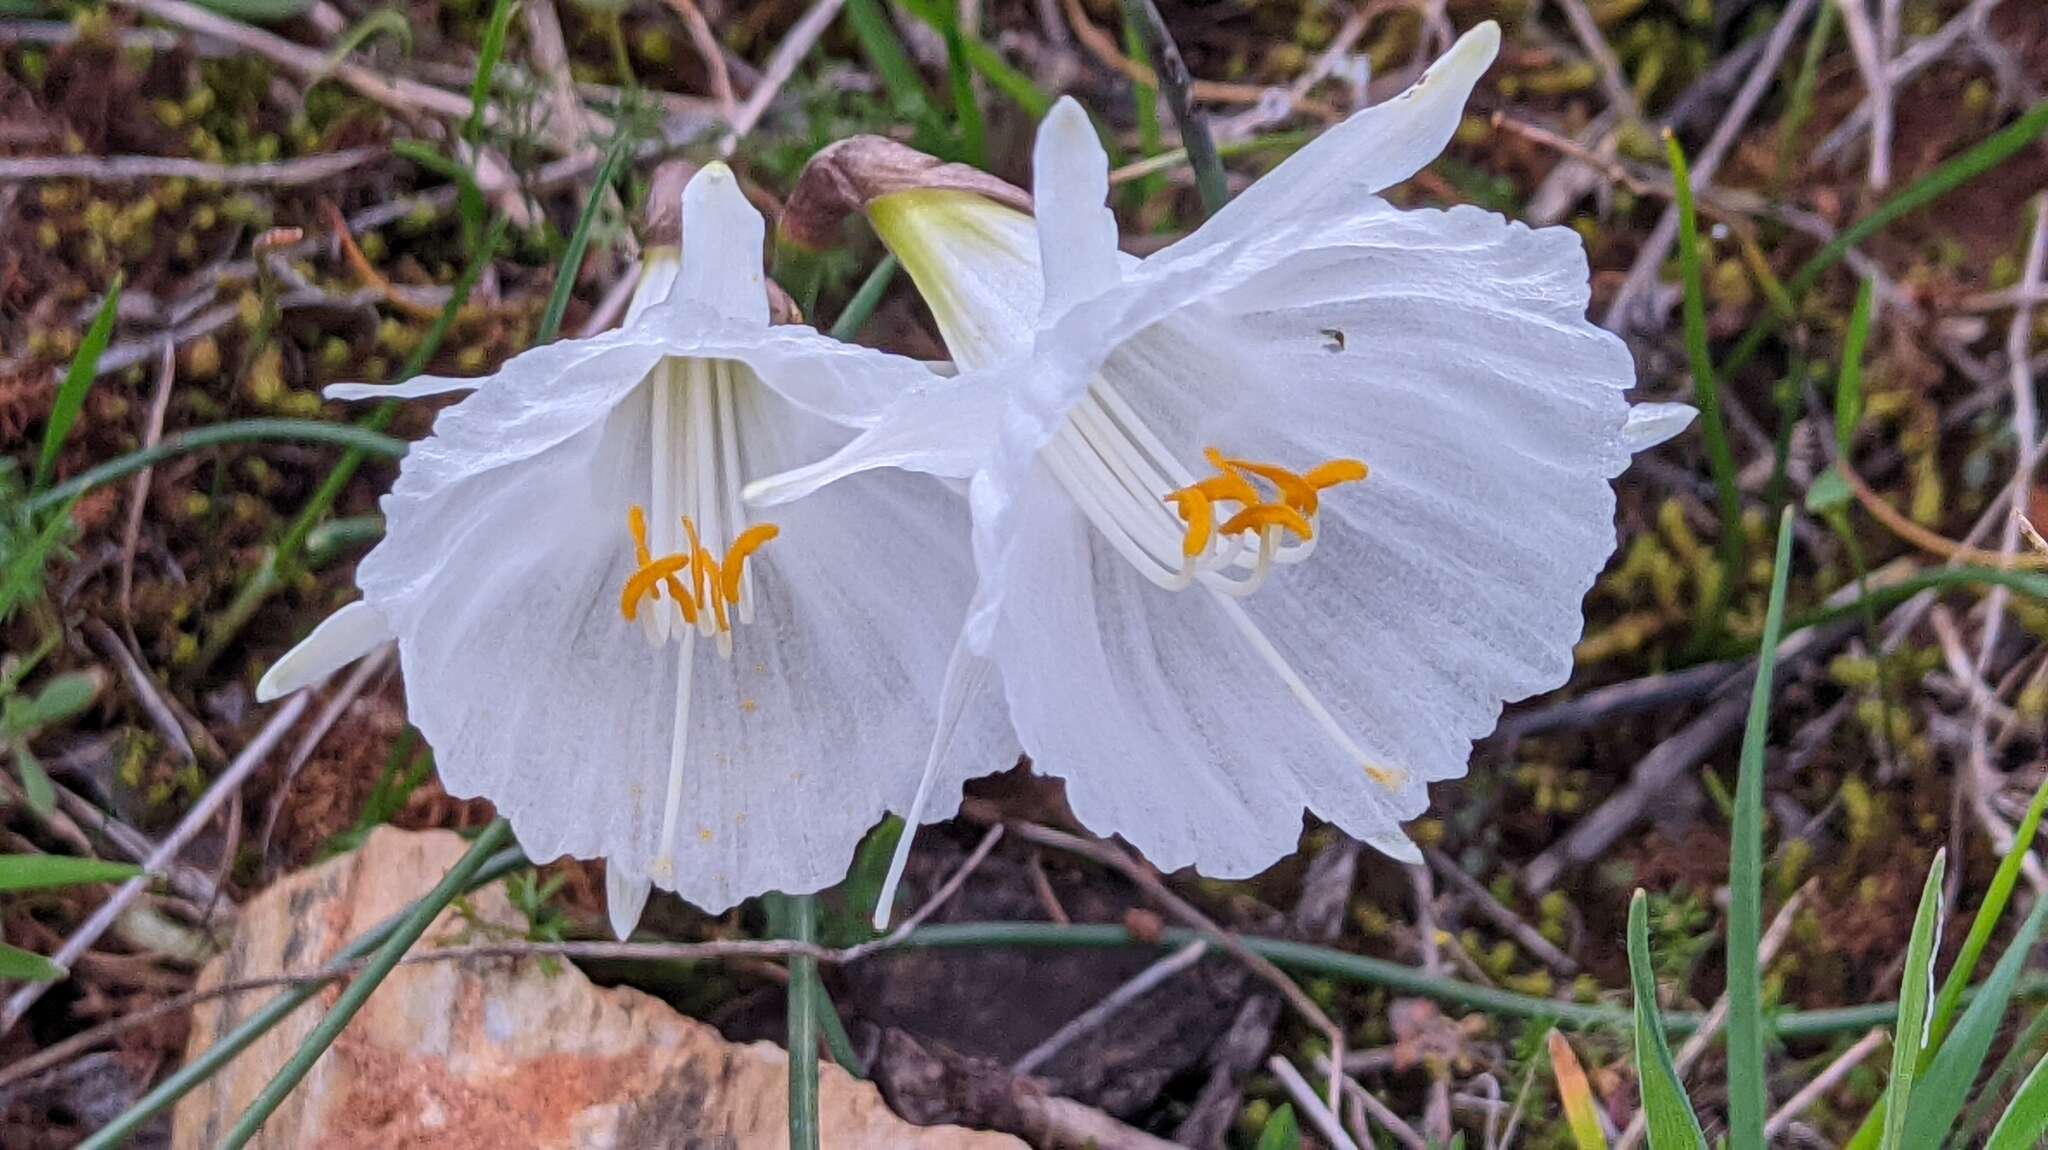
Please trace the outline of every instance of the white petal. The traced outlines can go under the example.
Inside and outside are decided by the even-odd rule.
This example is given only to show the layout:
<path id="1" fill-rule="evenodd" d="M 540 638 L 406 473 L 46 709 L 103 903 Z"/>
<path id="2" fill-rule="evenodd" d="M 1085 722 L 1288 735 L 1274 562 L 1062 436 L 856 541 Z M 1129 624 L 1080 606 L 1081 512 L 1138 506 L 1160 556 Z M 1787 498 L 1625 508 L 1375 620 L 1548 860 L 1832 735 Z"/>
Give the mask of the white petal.
<path id="1" fill-rule="evenodd" d="M 1679 403 L 1643 403 L 1631 406 L 1622 434 L 1625 442 L 1632 453 L 1649 449 L 1669 440 L 1684 431 L 1698 415 L 1697 409 L 1690 405 Z"/>
<path id="2" fill-rule="evenodd" d="M 1039 126 L 1034 152 L 1034 205 L 1038 223 L 1041 260 L 1045 275 L 1044 318 L 1051 318 L 1113 286 L 1120 279 L 1116 220 L 1107 205 L 1108 160 L 1085 112 L 1072 97 L 1062 97 Z"/>
<path id="3" fill-rule="evenodd" d="M 747 200 L 730 168 L 715 161 L 694 174 L 684 190 L 681 267 L 674 294 L 700 303 L 729 318 L 767 325 L 769 318 L 763 262 L 765 232 L 761 215 Z"/>
<path id="4" fill-rule="evenodd" d="M 1501 38 L 1498 25 L 1489 20 L 1468 31 L 1409 90 L 1394 98 L 1354 114 L 1294 154 L 1227 204 L 1184 243 L 1231 242 L 1285 222 L 1316 217 L 1334 218 L 1351 210 L 1360 200 L 1410 177 L 1441 153 L 1458 126 L 1471 91 L 1496 56 Z"/>
<path id="5" fill-rule="evenodd" d="M 435 748 L 442 779 L 452 793 L 490 796 L 534 859 L 601 856 L 712 911 L 764 890 L 813 891 L 842 876 L 856 843 L 888 807 L 908 802 L 922 761 L 946 650 L 970 591 L 963 507 L 941 484 L 889 472 L 838 485 L 776 513 L 782 534 L 754 558 L 756 621 L 738 627 L 729 661 L 708 642 L 695 644 L 682 780 L 682 829 L 672 870 L 659 866 L 660 834 L 675 740 L 681 645 L 654 645 L 618 612 L 618 592 L 632 564 L 624 511 L 649 491 L 648 396 L 641 389 L 599 423 L 476 482 L 398 491 L 386 502 L 388 537 L 361 565 L 359 583 L 399 629 L 410 716 Z M 752 384 L 736 395 L 744 468 L 785 466 L 827 451 L 840 433 Z M 967 758 L 986 770 L 1008 765 L 983 742 Z M 933 804 L 940 815 L 958 804 L 954 789 Z"/>
<path id="6" fill-rule="evenodd" d="M 344 666 L 368 654 L 395 637 L 382 614 L 364 600 L 357 600 L 335 611 L 269 668 L 256 687 L 257 702 L 269 702 L 306 687 L 316 685 Z"/>
<path id="7" fill-rule="evenodd" d="M 840 450 L 817 462 L 748 484 L 746 500 L 763 507 L 790 502 L 850 475 L 879 468 L 900 468 L 948 478 L 967 478 L 984 462 L 995 441 L 1007 400 L 1003 389 L 976 375 L 957 380 L 935 379 L 890 407 L 875 426 L 868 428 Z"/>
<path id="8" fill-rule="evenodd" d="M 608 919 L 615 936 L 620 942 L 629 940 L 643 912 L 651 891 L 651 883 L 645 876 L 629 875 L 622 866 L 608 865 L 606 869 L 606 906 Z"/>
<path id="9" fill-rule="evenodd" d="M 754 332 L 743 346 L 706 347 L 705 354 L 745 362 L 761 380 L 791 402 L 818 416 L 848 427 L 874 426 L 888 409 L 908 395 L 942 378 L 918 361 L 833 339 L 803 325 L 779 325 Z"/>
<path id="10" fill-rule="evenodd" d="M 1039 314 L 1043 289 L 1036 226 L 1031 216 L 965 191 L 922 190 L 882 196 L 870 205 L 867 214 L 876 233 L 899 260 L 932 313 L 950 353 L 963 370 L 986 366 L 1029 350 Z"/>
<path id="11" fill-rule="evenodd" d="M 643 255 L 639 277 L 622 325 L 629 327 L 636 323 L 647 309 L 670 298 L 680 274 L 681 262 L 675 249 L 671 247 L 649 248 Z"/>
<path id="12" fill-rule="evenodd" d="M 1097 835 L 1121 834 L 1162 870 L 1194 865 L 1204 874 L 1234 878 L 1259 872 L 1297 847 L 1305 806 L 1377 845 L 1401 838 L 1400 822 L 1420 812 L 1426 800 L 1416 776 L 1393 790 L 1372 781 L 1361 766 L 1320 734 L 1282 682 L 1261 663 L 1204 590 L 1174 595 L 1153 587 L 1101 541 L 1049 474 L 1040 469 L 1020 490 L 1016 562 L 994 644 L 1012 720 L 1036 770 L 1065 778 L 1067 799 L 1078 819 Z"/>
<path id="13" fill-rule="evenodd" d="M 1581 600 L 1613 548 L 1611 477 L 1628 464 L 1627 403 L 1634 368 L 1624 345 L 1585 320 L 1587 273 L 1577 236 L 1560 229 L 1535 232 L 1482 211 L 1394 212 L 1344 232 L 1344 245 L 1307 249 L 1215 290 L 1118 344 L 1101 373 L 1177 456 L 1197 461 L 1204 445 L 1301 469 L 1338 456 L 1363 458 L 1371 477 L 1325 492 L 1316 552 L 1242 602 L 1243 616 L 1205 591 L 1160 592 L 1112 551 L 1043 472 L 1006 447 L 974 490 L 982 595 L 1001 604 L 992 642 L 1020 737 L 1041 767 L 1069 778 L 1069 801 L 1092 830 L 1126 835 L 1162 868 L 1194 863 L 1214 874 L 1250 874 L 1292 848 L 1303 805 L 1398 857 L 1412 857 L 1397 824 L 1422 810 L 1424 782 L 1462 774 L 1473 740 L 1492 728 L 1502 704 L 1563 682 L 1582 623 Z M 1359 749 L 1354 757 L 1324 730 L 1317 708 Z"/>

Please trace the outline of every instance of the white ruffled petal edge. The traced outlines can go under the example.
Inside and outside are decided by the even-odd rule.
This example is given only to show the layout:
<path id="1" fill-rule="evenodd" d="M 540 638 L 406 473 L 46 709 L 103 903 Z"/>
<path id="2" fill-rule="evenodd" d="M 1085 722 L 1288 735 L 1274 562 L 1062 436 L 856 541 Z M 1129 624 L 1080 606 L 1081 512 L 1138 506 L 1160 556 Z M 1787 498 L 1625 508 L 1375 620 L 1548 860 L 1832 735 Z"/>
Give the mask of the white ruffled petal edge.
<path id="1" fill-rule="evenodd" d="M 269 702 L 306 687 L 317 685 L 341 668 L 397 638 L 383 615 L 368 603 L 359 599 L 341 608 L 319 623 L 314 630 L 278 660 L 259 681 L 255 694 L 258 702 Z"/>

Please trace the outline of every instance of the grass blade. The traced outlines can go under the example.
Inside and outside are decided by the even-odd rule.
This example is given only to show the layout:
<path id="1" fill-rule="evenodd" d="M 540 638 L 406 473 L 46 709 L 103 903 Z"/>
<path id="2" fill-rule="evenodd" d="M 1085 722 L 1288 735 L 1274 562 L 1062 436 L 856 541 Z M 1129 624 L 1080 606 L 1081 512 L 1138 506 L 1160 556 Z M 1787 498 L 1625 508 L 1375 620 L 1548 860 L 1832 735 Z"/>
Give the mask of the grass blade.
<path id="1" fill-rule="evenodd" d="M 2011 124 L 1939 166 L 1840 233 L 1798 269 L 1787 282 L 1787 292 L 1797 301 L 1826 272 L 1859 244 L 1900 217 L 1929 204 L 1987 172 L 2023 150 L 2048 131 L 2048 100 L 2031 107 Z M 1724 371 L 1731 375 L 1747 363 L 1777 329 L 1780 322 L 1775 312 L 1767 311 L 1748 331 L 1723 364 Z"/>
<path id="2" fill-rule="evenodd" d="M 2048 899 L 2038 901 L 1948 1040 L 1940 1044 L 1932 1063 L 1919 1078 L 1906 1114 L 1904 1144 L 1908 1146 L 1938 1146 L 1957 1121 L 2005 1017 L 2020 974 L 2029 959 L 2048 913 Z"/>
<path id="3" fill-rule="evenodd" d="M 116 481 L 179 455 L 211 447 L 246 442 L 280 441 L 337 445 L 389 458 L 401 458 L 409 447 L 404 441 L 356 427 L 303 419 L 251 419 L 208 426 L 165 437 L 153 447 L 132 452 L 78 474 L 27 501 L 29 511 L 42 512 L 68 502 L 105 483 Z"/>
<path id="4" fill-rule="evenodd" d="M 1160 87 L 1173 114 L 1196 181 L 1197 190 L 1205 212 L 1213 215 L 1228 201 L 1228 184 L 1214 140 L 1203 117 L 1193 106 L 1190 75 L 1168 28 L 1151 0 L 1122 0 L 1125 23 L 1146 34 Z"/>
<path id="5" fill-rule="evenodd" d="M 140 868 L 130 864 L 58 855 L 34 854 L 0 855 L 0 893 L 64 887 L 76 885 L 125 881 L 140 873 Z"/>
<path id="6" fill-rule="evenodd" d="M 1978 962 L 1987 948 L 2016 887 L 2048 806 L 2048 780 L 2043 781 L 2016 831 L 2012 847 L 2001 860 L 1933 1008 L 1927 1047 L 1921 1061 L 1921 1069 L 1926 1069 L 1934 1052 L 1940 1050 Z M 1844 1150 L 1868 1150 L 1875 1145 L 1886 1120 L 1890 1096 L 1888 1091 L 1875 1105 Z"/>
<path id="7" fill-rule="evenodd" d="M 496 67 L 501 59 L 509 30 L 509 24 L 518 7 L 518 0 L 496 0 L 480 46 L 477 70 L 470 91 L 471 111 L 462 129 L 462 138 L 473 146 L 481 141 L 485 125 L 484 118 Z"/>
<path id="8" fill-rule="evenodd" d="M 41 491 L 51 482 L 60 449 L 82 411 L 85 399 L 96 377 L 99 363 L 109 343 L 122 287 L 121 277 L 117 274 L 70 364 L 65 377 L 54 398 L 42 444 L 32 490 Z"/>
<path id="9" fill-rule="evenodd" d="M 922 78 L 903 45 L 880 0 L 846 0 L 843 13 L 861 52 L 889 95 L 891 107 L 903 120 L 923 125 L 933 118 L 927 90 Z"/>
<path id="10" fill-rule="evenodd" d="M 1845 455 L 1849 454 L 1852 440 L 1864 410 L 1863 361 L 1870 323 L 1874 296 L 1874 283 L 1866 279 L 1861 285 L 1846 333 L 1835 396 L 1835 411 L 1837 450 Z"/>
<path id="11" fill-rule="evenodd" d="M 1635 1049 L 1642 1108 L 1645 1118 L 1649 1150 L 1701 1150 L 1706 1142 L 1696 1115 L 1686 1095 L 1664 1033 L 1648 941 L 1647 895 L 1639 888 L 1631 900 L 1628 924 L 1628 950 L 1634 999 Z"/>
<path id="12" fill-rule="evenodd" d="M 15 980 L 39 982 L 52 982 L 65 977 L 65 970 L 38 954 L 0 943 L 0 980 Z"/>
<path id="13" fill-rule="evenodd" d="M 820 1143 L 819 1114 L 819 1005 L 823 996 L 815 957 L 796 955 L 787 963 L 790 979 L 787 997 L 788 1109 L 791 1150 L 818 1150 Z M 816 941 L 816 898 L 810 894 L 786 899 L 788 936 L 803 943 Z"/>
<path id="14" fill-rule="evenodd" d="M 1764 1125 L 1768 1102 L 1764 1072 L 1765 1052 L 1761 978 L 1758 951 L 1762 931 L 1763 791 L 1764 757 L 1791 553 L 1792 513 L 1788 507 L 1780 516 L 1770 595 L 1740 755 L 1730 861 L 1730 911 L 1727 940 L 1729 1142 L 1733 1150 L 1765 1150 Z M 1681 172 L 1678 185 L 1686 186 Z"/>
<path id="15" fill-rule="evenodd" d="M 2044 1133 L 2048 1133 L 2048 1056 L 2044 1056 L 2024 1081 L 1985 1144 L 1985 1150 L 2034 1150 Z"/>
<path id="16" fill-rule="evenodd" d="M 1695 397 L 1721 517 L 1721 532 L 1719 544 L 1720 576 L 1701 612 L 1695 636 L 1702 641 L 1720 632 L 1725 608 L 1741 572 L 1743 555 L 1742 503 L 1708 341 L 1696 205 L 1685 155 L 1674 134 L 1665 132 L 1665 141 L 1674 183 L 1680 225 L 1679 252 L 1683 284 L 1683 330 L 1690 368 L 1695 382 Z"/>
<path id="17" fill-rule="evenodd" d="M 829 334 L 836 340 L 851 343 L 884 297 L 900 265 L 894 254 L 885 254 L 863 282 L 834 323 Z"/>
<path id="18" fill-rule="evenodd" d="M 591 191 L 572 231 L 544 313 L 531 346 L 540 346 L 552 342 L 558 333 L 589 243 L 594 222 L 606 195 L 632 150 L 633 136 L 622 128 L 612 140 L 592 185 Z"/>
<path id="19" fill-rule="evenodd" d="M 466 852 L 431 891 L 408 910 L 359 975 L 342 992 L 338 999 L 220 1144 L 220 1150 L 241 1150 L 332 1044 L 391 971 L 444 908 L 466 889 L 473 876 L 499 849 L 511 841 L 510 825 L 500 818 L 485 828 Z"/>
<path id="20" fill-rule="evenodd" d="M 1883 1134 L 1879 1144 L 1881 1150 L 1897 1150 L 1902 1146 L 1922 1051 L 1926 1048 L 1934 983 L 1934 969 L 1942 916 L 1942 896 L 1946 862 L 1945 849 L 1937 853 L 1926 880 L 1910 939 L 1903 970 L 1899 1015 L 1894 1031 L 1894 1053 Z"/>
<path id="21" fill-rule="evenodd" d="M 1577 1150 L 1608 1150 L 1608 1144 L 1597 1114 L 1597 1108 L 1585 1071 L 1568 1041 L 1560 1031 L 1551 1030 L 1546 1037 L 1553 1072 L 1573 1142 Z"/>
<path id="22" fill-rule="evenodd" d="M 1301 1150 L 1304 1141 L 1291 1104 L 1283 1103 L 1270 1115 L 1262 1129 L 1256 1150 Z"/>

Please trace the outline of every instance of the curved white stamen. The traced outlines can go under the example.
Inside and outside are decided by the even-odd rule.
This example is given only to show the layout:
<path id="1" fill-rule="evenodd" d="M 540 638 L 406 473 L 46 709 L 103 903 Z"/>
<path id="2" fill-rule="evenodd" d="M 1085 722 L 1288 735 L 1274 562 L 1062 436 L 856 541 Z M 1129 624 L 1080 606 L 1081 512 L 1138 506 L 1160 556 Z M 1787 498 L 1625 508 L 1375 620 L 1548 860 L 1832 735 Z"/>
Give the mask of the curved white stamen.
<path id="1" fill-rule="evenodd" d="M 675 848 L 683 791 L 684 771 L 690 726 L 696 632 L 693 628 L 683 627 L 678 659 L 678 680 L 672 720 L 671 755 L 658 849 L 649 876 L 668 884 L 674 884 Z"/>

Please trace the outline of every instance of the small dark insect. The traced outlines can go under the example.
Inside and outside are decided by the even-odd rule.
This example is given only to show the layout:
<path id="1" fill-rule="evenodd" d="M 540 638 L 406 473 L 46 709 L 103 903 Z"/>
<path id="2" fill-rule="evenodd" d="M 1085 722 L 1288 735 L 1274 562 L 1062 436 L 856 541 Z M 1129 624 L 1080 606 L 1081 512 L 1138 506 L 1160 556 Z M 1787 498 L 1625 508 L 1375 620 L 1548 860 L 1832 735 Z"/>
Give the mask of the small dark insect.
<path id="1" fill-rule="evenodd" d="M 1343 352 L 1346 348 L 1346 336 L 1343 329 L 1322 329 L 1321 334 L 1328 338 L 1329 342 L 1325 346 L 1327 351 L 1336 352 Z"/>

